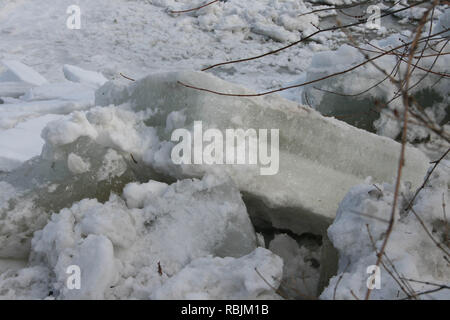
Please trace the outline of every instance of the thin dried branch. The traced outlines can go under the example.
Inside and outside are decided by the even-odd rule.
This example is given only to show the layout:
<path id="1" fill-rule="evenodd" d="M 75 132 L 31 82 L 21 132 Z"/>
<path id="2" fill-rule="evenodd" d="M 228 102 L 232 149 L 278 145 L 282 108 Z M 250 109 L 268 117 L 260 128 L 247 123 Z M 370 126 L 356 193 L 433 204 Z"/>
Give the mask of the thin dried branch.
<path id="1" fill-rule="evenodd" d="M 168 11 L 172 14 L 178 14 L 187 13 L 199 10 L 203 8 L 211 5 L 217 2 L 222 1 L 220 0 L 215 0 L 201 6 L 185 10 L 175 11 Z"/>
<path id="2" fill-rule="evenodd" d="M 126 79 L 135 82 L 133 81 L 137 81 L 134 79 L 129 77 L 124 75 L 125 74 L 120 73 L 121 76 Z"/>

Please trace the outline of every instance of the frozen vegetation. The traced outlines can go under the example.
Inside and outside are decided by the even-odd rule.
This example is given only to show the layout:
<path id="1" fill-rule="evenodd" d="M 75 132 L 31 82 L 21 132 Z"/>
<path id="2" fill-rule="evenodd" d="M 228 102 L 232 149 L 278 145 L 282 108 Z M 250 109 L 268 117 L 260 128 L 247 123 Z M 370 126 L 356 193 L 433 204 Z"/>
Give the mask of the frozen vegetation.
<path id="1" fill-rule="evenodd" d="M 378 30 L 368 32 L 363 25 L 353 27 L 354 43 L 342 30 L 328 31 L 278 54 L 241 64 L 231 64 L 204 72 L 197 71 L 211 64 L 258 55 L 285 46 L 334 23 L 336 17 L 353 21 L 332 6 L 358 2 L 350 0 L 273 0 L 225 1 L 185 14 L 171 13 L 201 5 L 202 1 L 179 0 L 121 1 L 77 1 L 82 10 L 81 30 L 66 29 L 66 3 L 47 0 L 29 1 L 0 1 L 0 299 L 313 299 L 365 299 L 369 267 L 377 264 L 377 254 L 384 243 L 395 197 L 399 200 L 381 266 L 381 288 L 372 290 L 371 299 L 449 299 L 449 289 L 433 290 L 450 282 L 448 208 L 450 173 L 448 156 L 432 164 L 448 150 L 449 90 L 449 55 L 436 56 L 437 49 L 448 53 L 449 5 L 438 5 L 433 12 L 433 24 L 426 22 L 421 35 L 438 34 L 437 48 L 424 50 L 422 41 L 415 55 L 423 55 L 412 74 L 410 94 L 423 105 L 427 119 L 443 130 L 430 130 L 419 123 L 411 123 L 406 135 L 405 159 L 399 193 L 395 192 L 403 123 L 397 117 L 404 112 L 404 103 L 393 81 L 380 82 L 398 63 L 398 55 L 388 55 L 336 77 L 326 77 L 349 69 L 380 54 L 414 39 L 414 28 L 427 9 L 419 6 L 395 14 Z M 203 141 L 215 163 L 197 162 L 194 150 L 190 163 L 174 164 L 173 153 L 180 141 L 173 139 L 173 132 L 188 132 L 195 145 L 197 123 L 210 139 Z M 236 137 L 241 152 L 256 158 L 255 163 L 218 164 L 231 153 L 216 143 L 229 129 L 242 130 Z M 80 289 L 72 289 L 67 280 L 73 265 L 81 270 Z M 275 94 L 252 97 L 244 96 L 306 82 L 314 82 Z M 269 140 L 245 143 L 245 135 L 254 130 L 260 136 L 267 128 Z M 408 5 L 408 1 L 383 1 L 382 10 L 398 10 Z M 374 107 L 392 100 L 387 106 L 374 111 Z M 370 41 L 364 42 L 359 36 L 368 34 Z M 193 87 L 225 93 L 220 95 Z M 405 72 L 405 62 L 398 72 Z"/>

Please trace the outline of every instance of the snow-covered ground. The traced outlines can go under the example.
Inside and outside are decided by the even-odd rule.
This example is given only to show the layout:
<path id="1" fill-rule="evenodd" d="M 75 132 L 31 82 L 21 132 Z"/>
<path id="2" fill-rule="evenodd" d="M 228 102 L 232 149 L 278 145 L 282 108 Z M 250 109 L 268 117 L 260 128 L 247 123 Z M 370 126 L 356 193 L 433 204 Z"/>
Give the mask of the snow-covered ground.
<path id="1" fill-rule="evenodd" d="M 326 115 L 355 113 L 374 97 L 385 102 L 396 94 L 396 88 L 388 82 L 357 98 L 339 98 L 325 91 L 337 91 L 351 96 L 377 82 L 377 69 L 371 65 L 329 81 L 279 93 L 291 103 L 277 98 L 235 100 L 230 117 L 232 125 L 248 126 L 251 115 L 259 127 L 277 124 L 281 129 L 282 171 L 276 180 L 255 177 L 253 168 L 245 166 L 237 169 L 178 167 L 170 163 L 169 132 L 198 119 L 219 126 L 225 113 L 206 109 L 207 104 L 226 107 L 230 100 L 186 94 L 179 97 L 161 84 L 169 98 L 145 91 L 156 86 L 149 74 L 201 69 L 215 63 L 262 54 L 282 47 L 316 31 L 318 26 L 329 26 L 340 13 L 330 9 L 299 17 L 302 13 L 357 1 L 347 0 L 308 1 L 304 0 L 228 0 L 185 15 L 169 13 L 201 5 L 202 1 L 180 0 L 60 0 L 0 0 L 0 299 L 267 299 L 319 297 L 324 299 L 364 297 L 368 266 L 375 264 L 376 258 L 369 234 L 377 247 L 381 245 L 392 202 L 397 154 L 391 154 L 402 126 L 391 114 L 402 110 L 401 99 L 370 120 L 358 118 L 346 122 L 385 137 L 362 132 L 336 120 L 323 118 L 304 104 L 310 104 Z M 344 43 L 349 41 L 342 31 L 322 32 L 312 40 L 262 59 L 209 70 L 214 75 L 257 92 L 270 90 L 318 78 L 353 66 L 365 59 L 358 50 Z M 449 263 L 410 210 L 407 215 L 400 214 L 387 253 L 401 277 L 442 284 L 450 282 Z M 448 252 L 447 218 L 442 210 L 449 197 L 449 162 L 444 160 L 412 207 Z M 410 147 L 405 175 L 412 184 L 404 181 L 400 211 L 424 178 L 429 158 L 434 160 L 448 148 L 448 143 L 418 126 L 411 126 L 408 139 L 425 153 Z M 411 38 L 410 25 L 416 23 L 426 9 L 419 7 L 399 13 L 378 31 L 368 33 L 373 45 L 387 50 Z M 432 86 L 426 114 L 448 130 L 449 80 L 437 81 L 438 77 L 430 74 L 414 92 L 420 95 Z M 374 290 L 373 299 L 404 299 L 405 294 L 383 269 L 382 290 Z M 439 32 L 448 27 L 450 9 L 440 6 L 435 10 L 433 32 Z M 420 66 L 449 73 L 450 55 L 443 55 L 435 64 L 432 57 L 422 60 Z M 81 289 L 72 290 L 66 283 L 68 266 L 81 267 Z M 71 30 L 66 26 L 71 4 L 81 7 L 81 30 Z M 209 78 L 199 77 L 199 84 L 221 91 L 239 88 Z M 339 254 L 338 262 L 325 249 L 325 242 L 330 240 Z M 449 289 L 420 297 L 441 299 L 450 297 Z M 415 282 L 408 293 L 428 290 L 434 286 Z M 396 64 L 394 55 L 379 61 L 388 70 Z M 309 122 L 315 127 L 294 132 L 295 126 Z M 250 107 L 277 104 L 258 114 Z M 321 233 L 337 215 L 328 232 L 329 240 Z M 359 35 L 368 32 L 361 26 L 352 30 Z M 417 69 L 412 83 L 425 74 Z M 397 1 L 384 1 L 384 9 Z M 121 75 L 143 81 L 134 83 Z M 335 274 L 324 275 L 336 265 Z M 270 120 L 271 111 L 280 118 Z M 408 3 L 402 0 L 393 9 Z M 328 145 L 328 153 L 319 152 Z"/>

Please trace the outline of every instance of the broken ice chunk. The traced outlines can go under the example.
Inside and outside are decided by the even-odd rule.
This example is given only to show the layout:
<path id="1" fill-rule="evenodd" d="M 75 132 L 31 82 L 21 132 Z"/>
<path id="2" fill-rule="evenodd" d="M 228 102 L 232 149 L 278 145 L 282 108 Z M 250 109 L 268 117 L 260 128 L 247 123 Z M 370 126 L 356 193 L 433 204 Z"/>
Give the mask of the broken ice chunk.
<path id="1" fill-rule="evenodd" d="M 23 82 L 37 86 L 43 85 L 48 82 L 45 78 L 31 68 L 22 63 L 18 61 L 12 60 L 2 60 L 1 63 L 5 66 L 7 70 L 0 74 L 0 82 Z"/>
<path id="2" fill-rule="evenodd" d="M 63 66 L 63 70 L 65 78 L 70 81 L 75 82 L 93 85 L 99 87 L 106 83 L 108 80 L 100 73 L 92 71 L 85 70 L 76 66 L 66 64 Z"/>

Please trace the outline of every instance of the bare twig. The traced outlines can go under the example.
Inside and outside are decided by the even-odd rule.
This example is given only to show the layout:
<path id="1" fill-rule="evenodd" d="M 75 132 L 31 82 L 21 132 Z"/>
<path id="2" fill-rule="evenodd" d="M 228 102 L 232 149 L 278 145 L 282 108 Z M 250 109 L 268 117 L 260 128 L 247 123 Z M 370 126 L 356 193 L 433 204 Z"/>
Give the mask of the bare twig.
<path id="1" fill-rule="evenodd" d="M 168 11 L 172 14 L 178 14 L 191 12 L 196 11 L 220 1 L 221 0 L 215 0 L 201 6 L 185 10 L 177 11 Z"/>
<path id="2" fill-rule="evenodd" d="M 125 74 L 120 73 L 121 76 L 126 79 L 135 82 L 133 81 L 137 81 L 134 79 L 129 77 L 124 75 Z"/>

